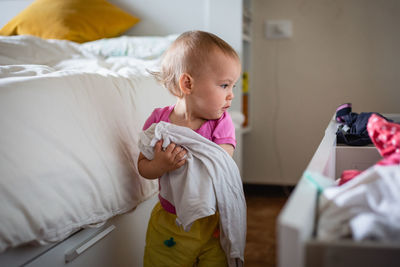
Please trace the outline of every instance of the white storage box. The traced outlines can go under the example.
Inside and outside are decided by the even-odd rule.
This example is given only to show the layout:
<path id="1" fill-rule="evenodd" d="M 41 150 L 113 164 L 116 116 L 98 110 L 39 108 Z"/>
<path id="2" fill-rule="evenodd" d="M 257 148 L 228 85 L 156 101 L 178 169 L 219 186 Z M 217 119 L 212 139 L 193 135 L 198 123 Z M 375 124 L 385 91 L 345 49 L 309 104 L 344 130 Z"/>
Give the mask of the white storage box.
<path id="1" fill-rule="evenodd" d="M 318 220 L 317 208 L 318 202 L 318 186 L 306 177 L 310 173 L 319 174 L 332 179 L 338 178 L 344 169 L 356 169 L 363 170 L 373 165 L 381 158 L 377 150 L 373 145 L 360 147 L 341 145 L 336 145 L 336 137 L 337 123 L 333 118 L 325 131 L 325 135 L 307 168 L 283 209 L 278 218 L 277 226 L 278 244 L 278 267 L 300 267 L 305 266 L 310 267 L 377 266 L 381 267 L 400 266 L 400 243 L 357 242 L 350 240 L 343 240 L 332 242 L 323 242 L 315 238 L 315 227 Z M 400 114 L 385 114 L 385 116 L 397 122 L 400 122 Z"/>

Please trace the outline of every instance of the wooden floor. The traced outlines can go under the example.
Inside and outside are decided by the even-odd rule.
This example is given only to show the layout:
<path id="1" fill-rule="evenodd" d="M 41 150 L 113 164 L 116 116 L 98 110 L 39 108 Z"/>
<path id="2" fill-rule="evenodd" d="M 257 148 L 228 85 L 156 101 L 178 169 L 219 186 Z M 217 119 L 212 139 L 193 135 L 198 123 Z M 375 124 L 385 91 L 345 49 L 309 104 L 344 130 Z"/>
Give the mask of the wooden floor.
<path id="1" fill-rule="evenodd" d="M 292 190 L 292 188 L 276 186 L 245 185 L 244 187 L 247 206 L 247 237 L 245 253 L 245 267 L 272 267 L 276 266 L 276 220 L 279 213 L 286 201 Z"/>

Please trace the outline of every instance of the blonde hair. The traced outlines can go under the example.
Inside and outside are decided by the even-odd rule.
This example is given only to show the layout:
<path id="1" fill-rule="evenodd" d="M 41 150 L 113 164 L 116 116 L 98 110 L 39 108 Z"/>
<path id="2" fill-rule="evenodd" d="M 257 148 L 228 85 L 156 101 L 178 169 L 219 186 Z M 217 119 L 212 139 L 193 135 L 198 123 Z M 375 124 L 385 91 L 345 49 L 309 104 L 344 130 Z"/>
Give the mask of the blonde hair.
<path id="1" fill-rule="evenodd" d="M 157 80 L 174 95 L 180 98 L 184 96 L 183 95 L 179 87 L 179 81 L 180 77 L 183 73 L 187 73 L 192 76 L 202 68 L 209 58 L 209 55 L 216 49 L 218 49 L 227 55 L 239 60 L 239 57 L 235 50 L 226 42 L 214 34 L 202 31 L 189 31 L 180 35 L 164 53 L 161 62 L 161 67 L 159 72 L 151 72 Z"/>

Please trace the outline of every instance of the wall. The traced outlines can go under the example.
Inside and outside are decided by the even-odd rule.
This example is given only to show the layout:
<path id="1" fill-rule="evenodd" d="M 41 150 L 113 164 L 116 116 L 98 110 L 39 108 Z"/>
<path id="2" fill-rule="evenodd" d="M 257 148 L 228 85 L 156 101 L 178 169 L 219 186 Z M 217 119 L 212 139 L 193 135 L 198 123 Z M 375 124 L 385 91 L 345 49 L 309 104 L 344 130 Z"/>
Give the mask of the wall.
<path id="1" fill-rule="evenodd" d="M 282 184 L 295 184 L 314 153 L 337 106 L 346 102 L 353 102 L 353 112 L 374 111 L 384 113 L 400 113 L 400 59 L 400 33 L 397 28 L 400 23 L 400 1 L 394 0 L 377 1 L 370 0 L 253 0 L 253 14 L 252 71 L 250 95 L 251 115 L 250 120 L 252 131 L 244 137 L 244 180 L 251 183 Z M 264 21 L 276 19 L 288 19 L 292 21 L 294 34 L 291 39 L 269 40 L 264 39 Z"/>

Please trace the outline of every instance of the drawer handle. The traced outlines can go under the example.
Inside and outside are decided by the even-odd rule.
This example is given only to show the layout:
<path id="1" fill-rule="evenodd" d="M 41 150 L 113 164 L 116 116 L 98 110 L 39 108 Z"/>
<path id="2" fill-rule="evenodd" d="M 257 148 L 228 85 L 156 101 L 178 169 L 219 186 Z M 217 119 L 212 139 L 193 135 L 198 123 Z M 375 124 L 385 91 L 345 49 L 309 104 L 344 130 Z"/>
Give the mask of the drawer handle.
<path id="1" fill-rule="evenodd" d="M 65 262 L 67 263 L 72 261 L 89 248 L 107 235 L 116 228 L 114 225 L 110 225 L 105 229 L 97 234 L 91 237 L 84 241 L 79 245 L 75 248 L 69 251 L 65 254 Z"/>

